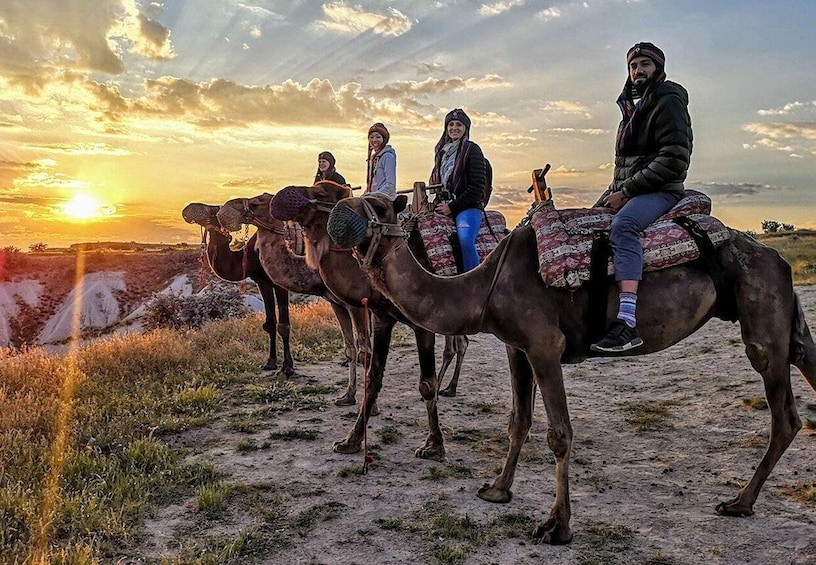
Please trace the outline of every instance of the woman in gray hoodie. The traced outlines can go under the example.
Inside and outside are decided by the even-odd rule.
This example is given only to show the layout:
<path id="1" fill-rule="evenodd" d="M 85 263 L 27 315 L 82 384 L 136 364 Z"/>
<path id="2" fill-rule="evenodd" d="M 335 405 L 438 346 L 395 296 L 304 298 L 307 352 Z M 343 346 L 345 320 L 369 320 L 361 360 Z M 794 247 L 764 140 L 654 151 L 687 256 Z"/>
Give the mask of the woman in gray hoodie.
<path id="1" fill-rule="evenodd" d="M 392 200 L 396 198 L 396 154 L 394 150 L 388 143 L 390 135 L 384 124 L 378 122 L 371 126 L 368 131 L 367 183 L 365 192 L 380 192 L 389 196 Z"/>

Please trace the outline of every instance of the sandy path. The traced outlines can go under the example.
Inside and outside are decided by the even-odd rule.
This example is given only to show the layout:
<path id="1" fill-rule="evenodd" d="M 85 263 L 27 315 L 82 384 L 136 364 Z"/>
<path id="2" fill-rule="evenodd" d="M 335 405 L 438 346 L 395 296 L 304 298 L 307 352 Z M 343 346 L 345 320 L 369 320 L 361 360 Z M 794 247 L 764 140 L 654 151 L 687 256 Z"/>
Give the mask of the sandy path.
<path id="1" fill-rule="evenodd" d="M 469 550 L 466 563 L 744 563 L 795 564 L 816 563 L 816 504 L 799 502 L 782 493 L 783 488 L 809 483 L 816 477 L 816 431 L 803 429 L 769 478 L 750 518 L 718 518 L 713 509 L 718 502 L 733 497 L 762 457 L 770 427 L 769 412 L 744 406 L 742 400 L 764 395 L 760 379 L 744 355 L 737 325 L 714 320 L 690 338 L 664 352 L 630 359 L 596 359 L 564 368 L 574 436 L 570 470 L 574 542 L 565 548 L 533 544 L 531 538 L 502 537 Z M 390 356 L 380 406 L 382 414 L 371 422 L 369 437 L 377 458 L 367 475 L 337 476 L 340 471 L 362 463 L 362 455 L 346 456 L 331 453 L 331 442 L 341 438 L 350 424 L 351 409 L 331 406 L 324 412 L 290 412 L 254 435 L 261 442 L 274 430 L 318 429 L 317 441 L 274 441 L 270 448 L 239 455 L 234 445 L 246 435 L 229 432 L 223 422 L 185 438 L 196 459 L 213 461 L 231 483 L 272 485 L 280 512 L 292 517 L 314 508 L 333 508 L 304 535 L 288 533 L 290 546 L 269 549 L 263 563 L 433 563 L 435 551 L 451 542 L 433 533 L 424 506 L 442 504 L 452 513 L 486 525 L 504 516 L 521 514 L 543 520 L 553 500 L 553 460 L 545 442 L 546 420 L 538 398 L 535 423 L 513 486 L 514 498 L 509 505 L 492 505 L 476 498 L 477 487 L 493 477 L 503 459 L 511 397 L 504 346 L 491 335 L 473 336 L 465 362 L 458 398 L 440 398 L 440 418 L 447 438 L 448 464 L 415 459 L 412 450 L 422 442 L 427 428 L 424 405 L 418 397 L 418 358 L 411 348 L 396 349 Z M 663 428 L 639 433 L 627 419 L 626 404 L 663 404 L 670 413 Z M 164 555 L 174 531 L 185 519 L 179 506 L 162 510 L 148 528 L 157 538 L 148 553 Z M 342 382 L 343 370 L 335 364 L 301 365 L 295 382 Z M 816 397 L 795 369 L 791 373 L 801 418 L 816 419 Z M 251 513 L 234 512 L 214 527 L 229 532 L 254 524 Z M 816 326 L 816 286 L 798 288 L 811 327 Z M 377 432 L 391 425 L 403 435 L 396 443 L 383 445 Z M 431 478 L 432 469 L 461 471 L 459 476 Z"/>

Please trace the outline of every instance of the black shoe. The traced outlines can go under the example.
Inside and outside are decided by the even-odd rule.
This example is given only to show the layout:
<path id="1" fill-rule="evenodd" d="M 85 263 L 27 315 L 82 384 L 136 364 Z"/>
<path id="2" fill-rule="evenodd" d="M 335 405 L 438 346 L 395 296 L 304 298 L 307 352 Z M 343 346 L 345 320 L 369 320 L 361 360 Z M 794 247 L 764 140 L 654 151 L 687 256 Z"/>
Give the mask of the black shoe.
<path id="1" fill-rule="evenodd" d="M 617 319 L 608 326 L 606 336 L 596 343 L 590 345 L 591 351 L 611 353 L 627 351 L 642 345 L 643 341 L 640 337 L 636 327 L 633 328 L 629 326 L 622 319 Z"/>

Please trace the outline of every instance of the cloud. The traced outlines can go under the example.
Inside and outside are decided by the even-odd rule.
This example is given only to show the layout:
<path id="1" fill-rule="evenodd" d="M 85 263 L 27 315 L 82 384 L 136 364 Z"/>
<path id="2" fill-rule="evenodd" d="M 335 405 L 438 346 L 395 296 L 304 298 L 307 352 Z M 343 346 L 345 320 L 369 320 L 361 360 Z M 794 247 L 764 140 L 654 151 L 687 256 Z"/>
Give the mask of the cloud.
<path id="1" fill-rule="evenodd" d="M 592 117 L 588 109 L 582 103 L 560 100 L 558 101 L 550 101 L 546 102 L 542 109 L 542 111 L 559 113 L 569 115 L 578 115 L 588 119 Z"/>
<path id="2" fill-rule="evenodd" d="M 246 189 L 266 191 L 270 189 L 270 183 L 269 179 L 259 178 L 245 178 L 241 179 L 236 179 L 225 181 L 218 184 L 219 188 L 231 190 L 238 188 L 239 189 Z"/>
<path id="3" fill-rule="evenodd" d="M 387 15 L 370 12 L 366 12 L 360 5 L 352 6 L 343 1 L 334 1 L 323 5 L 322 10 L 327 19 L 315 22 L 315 27 L 320 30 L 325 30 L 345 35 L 355 36 L 370 31 L 378 35 L 399 37 L 412 29 L 412 21 L 399 11 L 389 7 Z"/>
<path id="4" fill-rule="evenodd" d="M 561 12 L 557 7 L 551 7 L 546 9 L 542 10 L 536 14 L 536 17 L 547 21 L 561 17 Z"/>
<path id="5" fill-rule="evenodd" d="M 35 92 L 60 75 L 63 70 L 86 73 L 99 72 L 119 75 L 124 69 L 122 53 L 126 51 L 152 58 L 167 58 L 173 56 L 168 29 L 141 13 L 135 0 L 75 0 L 67 13 L 64 0 L 39 0 L 35 10 L 29 0 L 4 0 L 0 5 L 0 23 L 2 27 L 4 44 L 0 50 L 0 75 L 29 92 Z"/>
<path id="6" fill-rule="evenodd" d="M 560 133 L 576 133 L 595 136 L 600 135 L 604 135 L 610 132 L 606 129 L 592 128 L 574 128 L 568 127 L 566 128 L 552 128 L 548 131 Z"/>
<path id="7" fill-rule="evenodd" d="M 565 167 L 564 165 L 561 165 L 553 170 L 549 173 L 553 175 L 562 176 L 579 175 L 584 174 L 584 171 L 578 169 Z"/>
<path id="8" fill-rule="evenodd" d="M 528 147 L 534 144 L 537 140 L 537 138 L 532 136 L 519 133 L 500 133 L 483 136 L 482 139 L 485 144 L 490 146 L 493 148 L 505 148 Z"/>
<path id="9" fill-rule="evenodd" d="M 474 91 L 495 88 L 504 88 L 512 86 L 499 76 L 490 74 L 479 77 L 466 78 L 456 77 L 448 79 L 442 79 L 428 78 L 422 81 L 400 81 L 377 88 L 366 90 L 367 94 L 379 97 L 389 97 L 394 98 L 408 96 L 416 96 L 423 97 L 447 93 L 452 91 L 465 90 Z"/>
<path id="10" fill-rule="evenodd" d="M 484 4 L 479 8 L 478 13 L 481 16 L 486 17 L 490 17 L 498 15 L 517 7 L 525 5 L 525 0 L 504 0 L 488 4 Z"/>
<path id="11" fill-rule="evenodd" d="M 751 123 L 743 126 L 743 130 L 754 134 L 757 138 L 756 144 L 744 144 L 743 147 L 747 149 L 769 149 L 786 153 L 790 156 L 800 158 L 805 154 L 813 154 L 816 149 L 816 122 L 777 122 L 773 123 Z"/>
<path id="12" fill-rule="evenodd" d="M 26 148 L 40 149 L 52 152 L 73 155 L 95 155 L 124 156 L 132 154 L 128 149 L 114 147 L 106 143 L 96 142 L 87 142 L 85 143 L 62 143 L 40 144 L 30 144 Z"/>
<path id="13" fill-rule="evenodd" d="M 764 192 L 776 190 L 782 190 L 782 188 L 769 185 L 764 185 L 748 183 L 730 183 L 708 182 L 686 182 L 686 187 L 692 189 L 700 191 L 711 197 L 719 198 L 752 196 Z"/>
<path id="14" fill-rule="evenodd" d="M 816 109 L 816 101 L 808 102 L 802 102 L 796 101 L 783 105 L 782 107 L 769 109 L 760 109 L 757 113 L 762 116 L 790 115 L 800 110 L 811 110 Z"/>

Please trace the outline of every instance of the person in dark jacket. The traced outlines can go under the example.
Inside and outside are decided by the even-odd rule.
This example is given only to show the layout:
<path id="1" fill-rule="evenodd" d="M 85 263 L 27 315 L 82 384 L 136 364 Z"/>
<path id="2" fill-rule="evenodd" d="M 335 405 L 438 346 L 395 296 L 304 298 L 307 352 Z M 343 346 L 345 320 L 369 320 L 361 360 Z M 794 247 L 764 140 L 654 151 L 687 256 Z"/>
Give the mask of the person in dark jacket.
<path id="1" fill-rule="evenodd" d="M 314 183 L 325 180 L 332 181 L 341 185 L 347 185 L 345 178 L 337 172 L 335 167 L 336 163 L 335 157 L 329 151 L 322 151 L 318 157 L 318 166 L 315 177 Z"/>
<path id="2" fill-rule="evenodd" d="M 467 271 L 477 266 L 480 262 L 475 243 L 483 216 L 483 198 L 486 181 L 486 173 L 485 160 L 481 148 L 469 139 L 471 120 L 463 110 L 458 108 L 449 112 L 445 117 L 443 133 L 435 147 L 435 163 L 430 179 L 430 185 L 442 185 L 450 194 L 453 200 L 438 205 L 434 211 L 454 218 L 463 258 L 463 268 Z"/>
<path id="3" fill-rule="evenodd" d="M 688 93 L 680 84 L 666 80 L 664 53 L 652 43 L 642 42 L 633 46 L 627 53 L 628 78 L 617 101 L 623 116 L 617 131 L 613 182 L 595 205 L 609 207 L 616 211 L 611 227 L 610 239 L 620 302 L 617 319 L 610 324 L 605 337 L 590 347 L 595 352 L 621 352 L 640 346 L 643 342 L 637 331 L 636 312 L 638 286 L 642 277 L 643 253 L 639 237 L 645 228 L 674 206 L 682 196 L 691 154 L 693 137 L 688 107 Z"/>

